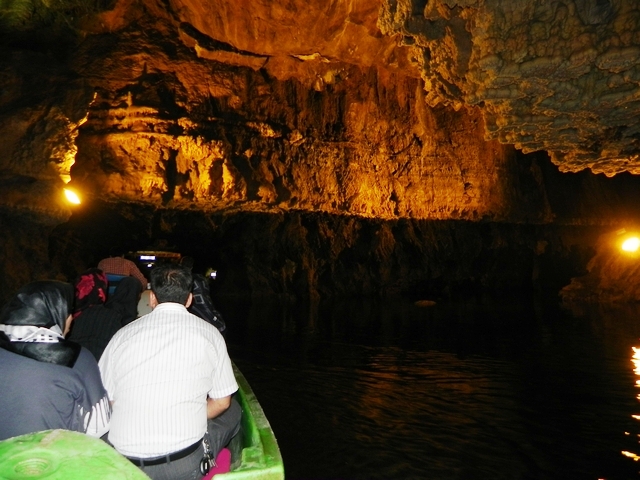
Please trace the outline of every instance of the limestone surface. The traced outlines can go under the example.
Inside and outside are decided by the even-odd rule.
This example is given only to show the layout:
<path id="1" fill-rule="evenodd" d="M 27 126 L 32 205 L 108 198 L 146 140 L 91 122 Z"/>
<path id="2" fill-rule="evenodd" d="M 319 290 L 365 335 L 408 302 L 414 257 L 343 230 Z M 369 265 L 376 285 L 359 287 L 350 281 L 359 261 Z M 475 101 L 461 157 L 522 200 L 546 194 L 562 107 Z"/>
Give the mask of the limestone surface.
<path id="1" fill-rule="evenodd" d="M 262 264 L 247 261 L 230 291 L 251 285 L 254 292 L 269 284 L 274 290 L 325 291 L 321 284 L 353 293 L 354 284 L 368 282 L 367 293 L 438 283 L 509 284 L 502 261 L 521 262 L 517 278 L 538 279 L 560 259 L 585 255 L 589 248 L 572 237 L 557 242 L 552 233 L 557 226 L 617 226 L 637 217 L 639 189 L 630 174 L 640 173 L 638 123 L 640 6 L 630 0 L 339 0 L 324 2 L 249 0 L 61 0 L 54 2 L 14 0 L 0 10 L 0 215 L 5 233 L 2 259 L 7 292 L 24 280 L 50 274 L 53 262 L 70 277 L 85 265 L 77 253 L 81 244 L 93 248 L 123 236 L 111 226 L 141 209 L 151 212 L 147 226 L 132 242 L 182 232 L 187 214 L 202 214 L 208 229 L 197 230 L 208 238 L 235 218 L 248 243 L 266 233 L 262 224 L 243 221 L 247 218 L 280 218 L 313 226 L 282 228 L 285 243 L 271 262 L 263 251 L 273 245 L 262 241 L 248 248 Z M 449 221 L 453 234 L 403 236 L 396 225 Z M 234 261 L 243 255 L 235 226 L 219 240 Z M 71 227 L 49 239 L 51 230 L 71 218 L 91 226 L 81 241 Z M 518 242 L 491 233 L 494 224 L 530 231 Z M 75 188 L 85 203 L 74 210 L 61 200 L 63 187 Z M 105 220 L 106 230 L 97 230 L 93 213 L 106 204 L 118 211 Z M 423 263 L 416 262 L 413 246 L 427 243 L 432 247 Z M 349 225 L 332 244 L 332 225 Z M 162 210 L 180 216 L 170 222 L 154 215 Z M 368 269 L 373 250 L 384 269 Z M 269 282 L 273 272 L 281 272 L 281 284 Z M 400 261 L 388 263 L 397 247 Z M 538 238 L 538 225 L 551 237 Z M 305 240 L 316 229 L 320 240 Z M 373 235 L 366 225 L 382 225 Z M 482 244 L 467 257 L 461 253 Z M 566 174 L 559 175 L 549 158 Z M 363 248 L 352 249 L 359 237 Z"/>
<path id="2" fill-rule="evenodd" d="M 378 24 L 385 34 L 401 36 L 404 44 L 411 45 L 413 57 L 425 82 L 426 102 L 431 106 L 444 103 L 460 109 L 463 105 L 477 105 L 482 109 L 486 123 L 486 137 L 514 145 L 525 152 L 546 150 L 562 171 L 576 171 L 587 168 L 610 175 L 625 171 L 640 173 L 638 117 L 640 106 L 640 3 L 623 0 L 469 0 L 463 1 L 441 0 L 384 0 Z"/>
<path id="3" fill-rule="evenodd" d="M 121 0 L 82 7 L 73 1 L 41 5 L 25 0 L 3 15 L 0 91 L 0 168 L 8 194 L 2 200 L 8 208 L 44 209 L 56 219 L 70 214 L 58 201 L 65 179 L 84 196 L 181 208 L 270 210 L 291 209 L 384 218 L 406 218 L 519 220 L 532 217 L 513 208 L 513 201 L 532 194 L 523 190 L 511 167 L 520 153 L 546 151 L 562 171 L 640 172 L 637 123 L 640 74 L 640 7 L 634 2 L 619 0 L 463 0 L 341 0 L 323 3 L 254 1 Z M 553 217 L 539 188 L 534 206 L 536 221 L 548 221 Z"/>

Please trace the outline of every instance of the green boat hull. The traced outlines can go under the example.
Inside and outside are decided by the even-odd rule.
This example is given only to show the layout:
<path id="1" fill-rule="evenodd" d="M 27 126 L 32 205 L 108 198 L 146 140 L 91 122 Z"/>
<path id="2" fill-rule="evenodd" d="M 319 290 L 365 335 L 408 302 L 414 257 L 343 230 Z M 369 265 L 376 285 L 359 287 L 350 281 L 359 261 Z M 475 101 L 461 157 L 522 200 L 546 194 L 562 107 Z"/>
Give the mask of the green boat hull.
<path id="1" fill-rule="evenodd" d="M 0 442 L 0 480 L 23 480 L 41 478 L 51 480 L 85 480 L 89 479 L 112 480 L 143 480 L 148 478 L 144 473 L 102 440 L 93 438 L 77 432 L 62 430 L 49 430 L 12 438 Z M 217 480 L 241 480 L 245 479 L 266 480 L 284 480 L 284 467 L 280 451 L 272 429 L 259 403 L 244 376 L 234 364 L 234 371 L 239 387 L 237 398 L 243 410 L 242 424 L 243 434 L 233 439 L 229 447 L 231 451 L 231 471 L 213 476 Z"/>
<path id="2" fill-rule="evenodd" d="M 245 378 L 234 364 L 234 373 L 239 386 L 237 397 L 243 411 L 242 423 L 243 436 L 234 438 L 229 446 L 232 456 L 231 472 L 215 475 L 215 480 L 241 480 L 245 479 L 266 480 L 279 480 L 284 479 L 284 469 L 282 457 L 273 431 L 256 397 Z"/>
<path id="3" fill-rule="evenodd" d="M 5 480 L 47 479 L 56 480 L 81 480 L 90 479 L 113 480 L 148 480 L 147 476 L 123 456 L 118 453 L 104 441 L 76 432 L 64 430 L 48 430 L 46 431 L 14 437 L 0 442 L 0 479 Z"/>

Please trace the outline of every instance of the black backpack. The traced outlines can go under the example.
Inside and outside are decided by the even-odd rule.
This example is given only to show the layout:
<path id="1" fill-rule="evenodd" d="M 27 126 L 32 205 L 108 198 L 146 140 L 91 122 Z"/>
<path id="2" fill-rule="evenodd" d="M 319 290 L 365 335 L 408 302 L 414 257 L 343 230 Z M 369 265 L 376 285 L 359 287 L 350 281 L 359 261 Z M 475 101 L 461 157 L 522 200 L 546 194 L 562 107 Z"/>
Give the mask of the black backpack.
<path id="1" fill-rule="evenodd" d="M 215 326 L 221 333 L 225 331 L 226 325 L 221 313 L 217 311 L 213 305 L 210 294 L 210 290 L 208 280 L 203 276 L 199 274 L 193 274 L 193 287 L 192 292 L 193 296 L 193 300 L 189 308 L 189 312 L 205 320 Z"/>

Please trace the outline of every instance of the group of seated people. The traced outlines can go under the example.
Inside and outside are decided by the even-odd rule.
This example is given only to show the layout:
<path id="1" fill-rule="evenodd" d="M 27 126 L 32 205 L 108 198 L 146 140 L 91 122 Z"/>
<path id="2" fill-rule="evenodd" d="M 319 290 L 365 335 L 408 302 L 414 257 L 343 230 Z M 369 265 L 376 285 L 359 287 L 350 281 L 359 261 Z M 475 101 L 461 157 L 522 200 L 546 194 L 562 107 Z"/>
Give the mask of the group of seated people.
<path id="1" fill-rule="evenodd" d="M 36 281 L 21 288 L 0 312 L 0 412 L 0 440 L 47 429 L 67 429 L 102 438 L 154 479 L 196 479 L 206 474 L 207 459 L 213 458 L 240 430 L 241 408 L 233 397 L 238 388 L 224 338 L 212 321 L 206 321 L 188 311 L 194 299 L 194 275 L 188 265 L 160 264 L 151 269 L 149 299 L 152 312 L 138 317 L 137 305 L 144 283 L 135 277 L 123 277 L 112 295 L 107 296 L 108 282 L 105 272 L 98 268 L 90 269 L 78 277 L 74 285 L 58 281 Z"/>

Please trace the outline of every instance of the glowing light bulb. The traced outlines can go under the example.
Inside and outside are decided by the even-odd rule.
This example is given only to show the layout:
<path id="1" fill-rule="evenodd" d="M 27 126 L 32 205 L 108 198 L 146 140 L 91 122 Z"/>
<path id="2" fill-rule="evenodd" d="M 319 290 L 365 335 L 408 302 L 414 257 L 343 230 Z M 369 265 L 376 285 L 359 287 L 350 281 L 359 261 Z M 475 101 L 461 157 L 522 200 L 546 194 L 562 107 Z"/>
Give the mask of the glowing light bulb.
<path id="1" fill-rule="evenodd" d="M 629 252 L 636 252 L 640 246 L 640 239 L 637 237 L 630 237 L 622 243 L 622 247 L 621 245 L 622 250 Z"/>
<path id="2" fill-rule="evenodd" d="M 69 202 L 75 204 L 80 204 L 81 202 L 80 198 L 79 197 L 76 193 L 69 189 L 65 188 L 64 191 L 66 197 Z"/>

